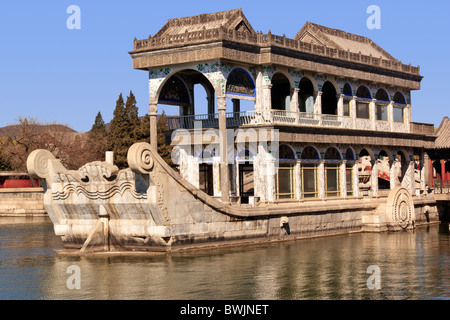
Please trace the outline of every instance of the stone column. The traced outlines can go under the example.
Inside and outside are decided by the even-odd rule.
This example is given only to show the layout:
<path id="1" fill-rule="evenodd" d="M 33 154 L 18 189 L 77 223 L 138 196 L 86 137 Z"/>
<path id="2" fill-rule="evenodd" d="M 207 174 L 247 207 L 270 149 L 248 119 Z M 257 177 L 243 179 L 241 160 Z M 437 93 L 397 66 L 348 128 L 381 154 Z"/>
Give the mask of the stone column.
<path id="1" fill-rule="evenodd" d="M 272 84 L 267 84 L 263 85 L 263 97 L 261 109 L 263 116 L 263 118 L 267 121 L 268 121 L 272 122 L 271 113 L 272 106 L 271 101 L 271 94 Z"/>
<path id="2" fill-rule="evenodd" d="M 350 115 L 352 119 L 352 128 L 355 129 L 356 127 L 356 104 L 357 96 L 354 96 L 352 100 L 350 102 Z"/>
<path id="3" fill-rule="evenodd" d="M 372 167 L 371 184 L 372 196 L 377 197 L 378 197 L 379 193 L 378 192 L 378 159 L 376 159 Z"/>
<path id="4" fill-rule="evenodd" d="M 272 84 L 264 84 L 263 87 L 263 97 L 262 110 L 270 110 L 272 109 L 271 98 L 271 94 Z"/>
<path id="5" fill-rule="evenodd" d="M 296 163 L 294 171 L 295 179 L 294 181 L 295 185 L 295 198 L 298 200 L 302 199 L 302 178 L 301 169 L 302 171 L 301 164 L 301 160 L 296 160 Z"/>
<path id="6" fill-rule="evenodd" d="M 315 114 L 318 115 L 322 114 L 322 101 L 321 97 L 322 95 L 322 91 L 319 91 L 314 93 L 315 96 L 314 111 Z"/>
<path id="7" fill-rule="evenodd" d="M 227 139 L 226 116 L 226 97 L 219 97 L 218 100 L 219 122 L 220 146 L 219 148 L 220 152 L 220 169 L 221 175 L 220 173 L 221 179 L 220 183 L 222 194 L 222 202 L 229 202 L 229 186 L 227 158 Z"/>
<path id="8" fill-rule="evenodd" d="M 359 161 L 355 161 L 353 165 L 353 193 L 355 197 L 359 197 L 360 196 L 359 183 L 358 163 L 358 162 Z"/>
<path id="9" fill-rule="evenodd" d="M 412 196 L 414 196 L 416 195 L 415 188 L 415 183 L 414 164 L 415 164 L 414 160 L 408 162 L 408 168 L 406 174 L 405 172 L 405 177 L 407 174 L 409 179 L 404 179 L 404 181 L 407 180 L 409 180 L 409 184 L 408 186 L 408 182 L 405 186 L 410 192 Z"/>
<path id="10" fill-rule="evenodd" d="M 299 111 L 299 103 L 298 96 L 300 88 L 295 88 L 291 90 L 292 94 L 291 95 L 292 97 L 290 103 L 290 111 L 296 113 L 300 112 Z"/>
<path id="11" fill-rule="evenodd" d="M 412 122 L 411 105 L 408 104 L 405 108 L 404 111 L 404 118 L 405 116 L 404 122 L 406 126 L 406 132 L 410 133 L 410 123 Z"/>
<path id="12" fill-rule="evenodd" d="M 372 126 L 372 130 L 376 130 L 376 99 L 372 99 L 372 101 L 369 105 L 369 112 L 371 120 Z"/>
<path id="13" fill-rule="evenodd" d="M 157 152 L 157 104 L 155 103 L 150 103 L 149 106 L 150 126 L 150 144 L 155 152 Z"/>
<path id="14" fill-rule="evenodd" d="M 319 187 L 318 193 L 318 197 L 321 199 L 325 199 L 326 194 L 325 189 L 325 160 L 321 159 L 319 163 L 318 170 L 318 189 Z"/>
<path id="15" fill-rule="evenodd" d="M 343 117 L 344 113 L 344 107 L 343 109 L 344 103 L 344 94 L 338 94 L 337 96 L 338 100 L 337 109 L 337 114 L 339 117 Z"/>
<path id="16" fill-rule="evenodd" d="M 213 175 L 213 195 L 214 197 L 218 197 L 220 196 L 222 192 L 221 185 L 220 176 L 221 178 L 222 174 L 220 170 L 220 163 L 216 162 L 218 161 L 213 161 L 212 165 Z"/>
<path id="17" fill-rule="evenodd" d="M 266 170 L 266 197 L 267 201 L 275 201 L 276 197 L 275 178 L 277 169 L 275 165 L 275 159 L 271 156 L 269 156 L 269 160 L 267 161 Z"/>
<path id="18" fill-rule="evenodd" d="M 347 181 L 346 173 L 347 161 L 345 160 L 343 160 L 340 166 L 340 181 L 341 197 L 347 197 Z"/>
<path id="19" fill-rule="evenodd" d="M 392 100 L 388 106 L 388 119 L 389 123 L 391 133 L 393 129 L 394 118 L 394 114 L 393 110 L 394 106 L 394 102 Z"/>
<path id="20" fill-rule="evenodd" d="M 432 160 L 430 159 L 428 154 L 425 152 L 423 152 L 423 163 L 420 164 L 422 165 L 424 172 L 424 182 L 425 186 L 427 185 L 430 189 L 432 186 L 432 169 L 433 169 L 431 165 L 432 164 Z"/>

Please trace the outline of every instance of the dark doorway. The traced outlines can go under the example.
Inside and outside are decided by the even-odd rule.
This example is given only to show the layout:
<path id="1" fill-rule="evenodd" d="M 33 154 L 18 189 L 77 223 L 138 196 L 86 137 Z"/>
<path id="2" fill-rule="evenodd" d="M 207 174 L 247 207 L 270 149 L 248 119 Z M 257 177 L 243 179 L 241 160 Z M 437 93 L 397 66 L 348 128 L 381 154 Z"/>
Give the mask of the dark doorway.
<path id="1" fill-rule="evenodd" d="M 322 114 L 337 115 L 337 93 L 335 88 L 331 82 L 328 81 L 324 83 L 322 90 Z"/>
<path id="2" fill-rule="evenodd" d="M 199 163 L 199 189 L 211 196 L 215 195 L 214 194 L 213 189 L 213 169 L 212 164 L 205 163 L 201 163 L 200 165 Z"/>
<path id="3" fill-rule="evenodd" d="M 239 164 L 239 180 L 241 203 L 245 203 L 248 204 L 249 202 L 249 197 L 254 196 L 254 177 L 253 164 L 249 163 L 243 163 Z"/>
<path id="4" fill-rule="evenodd" d="M 285 110 L 289 110 L 289 104 L 291 91 L 290 88 L 290 84 L 288 78 L 281 73 L 276 73 L 272 78 L 271 101 L 272 105 L 272 109 Z"/>

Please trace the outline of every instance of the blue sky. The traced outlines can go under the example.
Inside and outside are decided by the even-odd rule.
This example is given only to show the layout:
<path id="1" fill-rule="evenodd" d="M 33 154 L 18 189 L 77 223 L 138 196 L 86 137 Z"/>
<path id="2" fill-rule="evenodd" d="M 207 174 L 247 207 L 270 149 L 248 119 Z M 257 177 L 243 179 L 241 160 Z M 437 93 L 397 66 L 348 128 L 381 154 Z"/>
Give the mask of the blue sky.
<path id="1" fill-rule="evenodd" d="M 112 1 L 60 0 L 29 1 L 18 0 L 2 2 L 0 8 L 0 127 L 15 123 L 19 117 L 34 117 L 43 122 L 56 122 L 66 124 L 81 132 L 89 130 L 99 110 L 107 123 L 112 119 L 115 102 L 120 92 L 126 97 L 131 89 L 136 96 L 141 116 L 148 112 L 148 77 L 146 72 L 132 69 L 132 61 L 128 52 L 132 50 L 134 37 L 141 39 L 155 34 L 169 19 L 237 8 L 241 8 L 255 30 L 293 37 L 307 20 L 312 22 L 368 37 L 405 64 L 420 65 L 423 78 L 421 90 L 412 92 L 413 121 L 431 123 L 438 126 L 444 116 L 450 116 L 449 105 L 447 101 L 449 66 L 448 60 L 450 3 L 446 1 L 422 1 L 418 2 L 373 0 L 309 1 L 298 0 L 258 1 L 249 0 L 207 1 L 161 1 L 145 0 Z M 378 5 L 381 10 L 381 30 L 369 30 L 365 23 L 370 15 L 365 12 L 370 5 Z M 81 30 L 69 30 L 65 24 L 70 15 L 66 12 L 69 5 L 77 5 L 81 10 Z"/>

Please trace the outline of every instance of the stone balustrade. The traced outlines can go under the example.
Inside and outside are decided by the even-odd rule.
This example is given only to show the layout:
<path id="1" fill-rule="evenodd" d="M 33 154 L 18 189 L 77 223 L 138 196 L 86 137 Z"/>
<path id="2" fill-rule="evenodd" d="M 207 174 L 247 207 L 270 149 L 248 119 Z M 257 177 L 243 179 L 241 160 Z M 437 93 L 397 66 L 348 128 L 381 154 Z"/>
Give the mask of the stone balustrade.
<path id="1" fill-rule="evenodd" d="M 266 35 L 259 31 L 255 34 L 233 30 L 229 30 L 223 26 L 213 29 L 205 29 L 198 31 L 185 32 L 180 34 L 156 36 L 140 40 L 134 39 L 134 53 L 152 50 L 163 49 L 189 44 L 197 44 L 214 41 L 231 41 L 263 47 L 272 46 L 276 46 L 301 52 L 329 58 L 347 61 L 371 66 L 414 75 L 420 75 L 420 67 L 416 67 L 404 64 L 398 61 L 385 59 L 369 55 L 331 48 L 325 46 L 313 44 L 294 39 L 290 39 L 285 36 L 274 35 L 269 31 Z"/>
<path id="2" fill-rule="evenodd" d="M 374 121 L 366 119 L 358 119 L 354 117 L 349 117 L 334 115 L 309 113 L 305 112 L 294 112 L 282 110 L 271 110 L 269 111 L 255 111 L 227 112 L 226 117 L 227 127 L 235 127 L 247 125 L 276 124 L 276 125 L 303 126 L 349 129 L 364 130 L 372 130 L 388 132 L 408 132 L 416 134 L 434 135 L 434 125 L 410 122 L 409 127 L 407 123 L 398 123 L 391 121 Z M 181 116 L 177 118 L 173 117 L 169 123 L 169 130 L 184 129 L 195 129 L 195 122 L 203 128 L 218 128 L 218 113 L 214 114 L 204 114 Z"/>

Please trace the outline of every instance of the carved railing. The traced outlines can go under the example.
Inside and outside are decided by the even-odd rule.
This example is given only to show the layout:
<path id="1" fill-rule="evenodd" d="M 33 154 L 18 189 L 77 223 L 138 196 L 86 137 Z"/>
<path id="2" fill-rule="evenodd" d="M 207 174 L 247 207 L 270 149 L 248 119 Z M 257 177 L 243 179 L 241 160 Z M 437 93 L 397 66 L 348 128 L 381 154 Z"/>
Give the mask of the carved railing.
<path id="1" fill-rule="evenodd" d="M 218 128 L 219 124 L 218 120 L 219 116 L 217 112 L 216 114 L 205 114 L 182 116 L 178 118 L 172 118 L 168 125 L 170 130 L 183 129 L 206 128 Z M 258 124 L 263 123 L 263 118 L 261 112 L 249 111 L 245 111 L 241 112 L 229 112 L 225 113 L 226 117 L 226 123 L 227 127 L 236 127 L 244 125 L 253 124 Z"/>
<path id="2" fill-rule="evenodd" d="M 248 44 L 252 44 L 262 46 L 276 46 L 321 56 L 369 65 L 415 75 L 420 75 L 420 67 L 415 67 L 410 65 L 406 65 L 398 61 L 385 59 L 369 55 L 331 48 L 324 46 L 307 43 L 294 39 L 290 39 L 285 36 L 272 35 L 270 31 L 266 35 L 261 32 L 256 33 L 242 32 L 234 30 L 230 30 L 223 26 L 213 29 L 205 29 L 197 31 L 185 32 L 180 34 L 155 36 L 140 40 L 134 39 L 134 52 L 138 52 L 172 47 L 189 44 L 196 44 L 213 41 L 226 40 Z"/>
<path id="3" fill-rule="evenodd" d="M 325 114 L 319 114 L 304 112 L 294 112 L 282 110 L 271 110 L 267 111 L 226 112 L 226 123 L 227 127 L 237 127 L 247 125 L 273 124 L 277 125 L 323 127 L 334 128 L 375 130 L 372 127 L 372 121 L 368 120 L 356 119 L 342 116 Z M 178 118 L 173 118 L 168 122 L 169 130 L 183 129 L 208 128 L 219 128 L 219 115 L 215 113 L 213 114 L 205 114 L 182 116 Z M 393 131 L 405 132 L 404 126 L 398 129 Z M 391 131 L 390 127 L 385 131 Z M 381 129 L 377 127 L 377 130 Z"/>
<path id="4" fill-rule="evenodd" d="M 450 192 L 450 180 L 433 179 L 434 193 L 437 194 L 449 194 Z"/>
<path id="5" fill-rule="evenodd" d="M 295 112 L 280 110 L 271 110 L 270 114 L 271 114 L 270 122 L 278 124 L 291 125 L 314 126 L 332 127 L 341 128 L 352 128 L 350 118 L 336 115 L 323 114 L 319 114 L 304 112 Z"/>
<path id="6" fill-rule="evenodd" d="M 391 132 L 406 132 L 406 125 L 397 123 L 391 128 L 390 122 L 380 121 L 373 122 L 367 119 L 359 119 L 336 115 L 311 113 L 307 112 L 296 112 L 272 109 L 268 111 L 256 111 L 228 112 L 225 114 L 227 127 L 237 127 L 245 125 L 271 124 L 301 126 L 309 126 L 314 127 L 319 126 L 323 127 L 364 130 L 373 130 Z M 219 124 L 218 120 L 219 116 L 217 112 L 213 114 L 203 114 L 175 117 L 171 117 L 168 122 L 169 130 L 203 128 L 218 128 Z M 434 134 L 434 126 L 431 124 L 426 124 L 410 123 L 411 133 L 428 134 L 426 135 Z"/>

